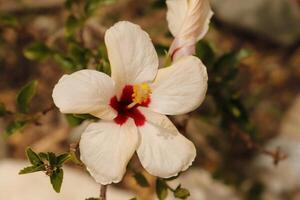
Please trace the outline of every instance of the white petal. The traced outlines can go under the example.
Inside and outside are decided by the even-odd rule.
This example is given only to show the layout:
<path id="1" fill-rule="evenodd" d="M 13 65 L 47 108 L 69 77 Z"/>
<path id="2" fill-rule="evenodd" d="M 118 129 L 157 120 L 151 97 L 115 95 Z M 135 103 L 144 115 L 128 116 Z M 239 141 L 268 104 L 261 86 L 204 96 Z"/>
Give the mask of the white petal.
<path id="1" fill-rule="evenodd" d="M 167 11 L 167 18 L 169 29 L 172 34 L 174 37 L 179 33 L 182 26 L 184 22 L 188 9 L 188 0 L 167 0 L 166 2 L 168 10 Z"/>
<path id="2" fill-rule="evenodd" d="M 119 22 L 109 29 L 107 31 L 105 35 L 105 41 L 107 48 L 109 58 L 111 65 L 112 74 L 112 78 L 114 79 L 119 92 L 125 84 L 131 84 L 136 83 L 147 82 L 152 81 L 155 77 L 157 72 L 158 66 L 158 57 L 154 47 L 148 34 L 144 31 L 137 25 L 125 21 L 123 22 Z"/>
<path id="3" fill-rule="evenodd" d="M 202 39 L 207 32 L 209 27 L 209 23 L 213 13 L 210 7 L 209 0 L 167 0 L 167 4 L 168 8 L 167 17 L 169 28 L 174 37 L 179 35 L 183 35 L 191 37 L 198 40 Z"/>
<path id="4" fill-rule="evenodd" d="M 138 128 L 140 133 L 141 141 L 137 151 L 140 160 L 144 168 L 152 175 L 164 178 L 168 178 L 176 175 L 180 172 L 185 170 L 191 165 L 194 160 L 196 155 L 196 151 L 195 147 L 192 142 L 187 139 L 182 135 L 178 131 L 172 123 L 166 116 L 156 113 L 144 108 L 141 108 L 141 110 L 146 117 L 147 121 L 144 125 Z"/>
<path id="5" fill-rule="evenodd" d="M 173 115 L 181 114 L 189 112 L 197 108 L 204 100 L 207 88 L 207 82 L 208 78 L 207 75 L 206 68 L 198 58 L 193 56 L 184 57 L 176 62 L 171 66 L 166 68 L 160 69 L 156 78 L 156 79 L 152 85 L 152 91 L 151 102 L 149 106 L 152 110 L 162 114 Z"/>
<path id="6" fill-rule="evenodd" d="M 116 183 L 121 181 L 124 174 L 126 170 L 126 167 L 129 161 L 136 149 L 138 144 L 138 138 L 137 129 L 133 121 L 134 120 L 129 119 L 126 123 L 121 126 L 113 122 L 102 121 L 89 125 L 88 127 L 82 135 L 80 143 L 80 147 L 81 159 L 84 163 L 90 173 L 97 182 L 104 185 L 112 183 Z"/>
<path id="7" fill-rule="evenodd" d="M 62 113 L 66 113 L 83 114 L 88 113 L 92 114 L 97 117 L 105 119 L 111 119 L 116 116 L 116 112 L 109 105 L 110 100 L 115 94 L 114 84 L 111 78 L 105 74 L 94 70 L 82 70 L 71 74 L 72 75 L 64 75 L 59 81 L 54 88 L 52 96 L 55 104 L 60 110 Z"/>

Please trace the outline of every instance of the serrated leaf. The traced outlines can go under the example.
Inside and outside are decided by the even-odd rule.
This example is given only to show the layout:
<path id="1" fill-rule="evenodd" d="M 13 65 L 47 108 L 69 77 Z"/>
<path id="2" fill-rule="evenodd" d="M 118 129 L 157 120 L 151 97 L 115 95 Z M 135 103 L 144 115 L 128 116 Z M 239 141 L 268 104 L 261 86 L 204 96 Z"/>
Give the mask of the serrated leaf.
<path id="1" fill-rule="evenodd" d="M 64 164 L 66 162 L 71 159 L 71 155 L 68 153 L 64 153 L 66 154 L 62 154 L 58 156 L 57 157 L 57 165 L 60 166 Z"/>
<path id="2" fill-rule="evenodd" d="M 57 165 L 57 159 L 56 155 L 52 152 L 47 152 L 47 158 L 49 159 L 47 159 L 49 162 L 50 166 L 54 167 L 55 166 Z"/>
<path id="3" fill-rule="evenodd" d="M 21 130 L 27 123 L 27 121 L 14 121 L 12 122 L 8 125 L 3 133 L 4 136 L 7 137 L 15 133 L 16 132 Z"/>
<path id="4" fill-rule="evenodd" d="M 40 165 L 38 166 L 32 166 L 26 167 L 21 170 L 20 171 L 19 173 L 20 175 L 25 174 L 32 173 L 40 171 L 44 171 L 45 169 L 44 165 Z"/>
<path id="5" fill-rule="evenodd" d="M 179 187 L 176 188 L 174 192 L 174 196 L 177 198 L 182 199 L 186 199 L 190 196 L 190 192 L 186 189 L 185 188 L 181 188 L 179 184 Z"/>
<path id="6" fill-rule="evenodd" d="M 142 187 L 149 187 L 150 185 L 147 180 L 145 176 L 141 173 L 136 173 L 135 172 L 134 177 L 138 185 L 140 185 Z"/>
<path id="7" fill-rule="evenodd" d="M 47 153 L 42 152 L 38 153 L 38 154 L 41 160 L 48 160 L 48 156 Z"/>
<path id="8" fill-rule="evenodd" d="M 168 194 L 168 188 L 166 182 L 162 179 L 158 178 L 156 181 L 156 194 L 159 200 L 165 200 L 167 198 Z"/>
<path id="9" fill-rule="evenodd" d="M 33 151 L 29 146 L 26 150 L 26 155 L 31 164 L 35 166 L 42 165 L 43 163 L 41 159 L 38 154 Z"/>
<path id="10" fill-rule="evenodd" d="M 38 42 L 34 42 L 26 47 L 23 52 L 24 56 L 28 59 L 33 60 L 43 60 L 47 58 L 52 54 L 52 50 L 45 45 L 45 44 Z"/>
<path id="11" fill-rule="evenodd" d="M 60 192 L 63 179 L 63 170 L 59 168 L 60 169 L 55 170 L 51 176 L 50 175 L 50 180 L 54 190 L 58 193 Z"/>
<path id="12" fill-rule="evenodd" d="M 27 113 L 29 109 L 29 105 L 30 105 L 32 99 L 36 93 L 37 88 L 38 84 L 38 82 L 37 80 L 33 80 L 25 85 L 19 92 L 18 96 L 17 97 L 17 106 L 21 113 Z"/>

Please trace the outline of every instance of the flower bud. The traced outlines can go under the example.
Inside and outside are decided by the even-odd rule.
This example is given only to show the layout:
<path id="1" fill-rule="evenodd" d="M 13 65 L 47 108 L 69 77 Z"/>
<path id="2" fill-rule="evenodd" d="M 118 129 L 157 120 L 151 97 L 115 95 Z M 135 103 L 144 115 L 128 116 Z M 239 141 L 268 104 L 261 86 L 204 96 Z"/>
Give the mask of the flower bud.
<path id="1" fill-rule="evenodd" d="M 213 14 L 208 0 L 167 0 L 167 8 L 168 6 L 167 19 L 169 28 L 172 34 L 175 38 L 169 50 L 169 51 L 173 61 L 183 56 L 195 54 L 195 46 L 198 41 L 204 37 L 208 30 L 210 20 Z"/>

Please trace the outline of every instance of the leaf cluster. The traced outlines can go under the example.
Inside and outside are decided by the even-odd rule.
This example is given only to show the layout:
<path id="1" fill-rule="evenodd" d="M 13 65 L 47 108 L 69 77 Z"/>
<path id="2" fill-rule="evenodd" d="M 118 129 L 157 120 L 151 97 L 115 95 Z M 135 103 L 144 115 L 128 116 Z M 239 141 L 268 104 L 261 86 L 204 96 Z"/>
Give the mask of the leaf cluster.
<path id="1" fill-rule="evenodd" d="M 53 189 L 58 193 L 60 192 L 63 179 L 63 171 L 62 167 L 64 163 L 65 163 L 71 159 L 71 155 L 69 153 L 65 153 L 60 155 L 56 155 L 55 153 L 51 152 L 44 153 L 44 152 L 37 153 L 32 150 L 31 148 L 27 148 L 26 150 L 26 154 L 28 159 L 31 164 L 31 165 L 26 167 L 21 170 L 20 170 L 19 174 L 27 174 L 41 171 L 45 172 L 45 174 L 49 176 Z"/>
<path id="2" fill-rule="evenodd" d="M 9 116 L 12 118 L 11 122 L 9 123 L 2 134 L 5 137 L 7 137 L 18 131 L 19 131 L 26 126 L 29 122 L 33 122 L 36 118 L 33 116 L 29 115 L 30 106 L 33 98 L 36 94 L 37 89 L 38 85 L 38 81 L 37 80 L 33 80 L 23 86 L 16 97 L 16 102 L 17 112 L 13 112 L 9 111 L 3 103 L 0 103 L 0 117 L 4 117 Z"/>
<path id="3" fill-rule="evenodd" d="M 255 130 L 252 125 L 251 125 L 246 107 L 243 102 L 240 93 L 239 83 L 237 82 L 239 73 L 239 68 L 241 60 L 248 57 L 250 54 L 250 52 L 244 49 L 240 49 L 234 50 L 219 56 L 216 53 L 212 45 L 208 42 L 201 40 L 197 45 L 196 54 L 202 61 L 207 67 L 209 78 L 209 88 L 208 92 L 213 98 L 218 111 L 221 116 L 221 124 L 225 130 L 230 130 L 230 125 L 235 124 L 247 133 L 254 137 L 255 133 Z"/>

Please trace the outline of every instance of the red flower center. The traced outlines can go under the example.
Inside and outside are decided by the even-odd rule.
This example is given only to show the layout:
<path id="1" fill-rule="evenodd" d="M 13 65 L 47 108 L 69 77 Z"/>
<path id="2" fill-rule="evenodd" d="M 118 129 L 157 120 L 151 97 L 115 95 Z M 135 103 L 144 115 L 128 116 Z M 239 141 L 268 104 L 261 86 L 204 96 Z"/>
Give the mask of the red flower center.
<path id="1" fill-rule="evenodd" d="M 110 106 L 116 110 L 118 114 L 116 118 L 114 118 L 115 123 L 119 124 L 120 125 L 124 124 L 128 119 L 128 118 L 132 118 L 137 126 L 141 126 L 144 125 L 145 121 L 145 116 L 139 111 L 138 107 L 141 106 L 147 107 L 149 105 L 150 101 L 150 97 L 145 101 L 142 103 L 137 104 L 132 107 L 128 106 L 133 103 L 133 95 L 134 91 L 132 85 L 126 85 L 123 90 L 122 93 L 120 100 L 118 100 L 116 96 L 113 97 L 110 102 Z"/>

